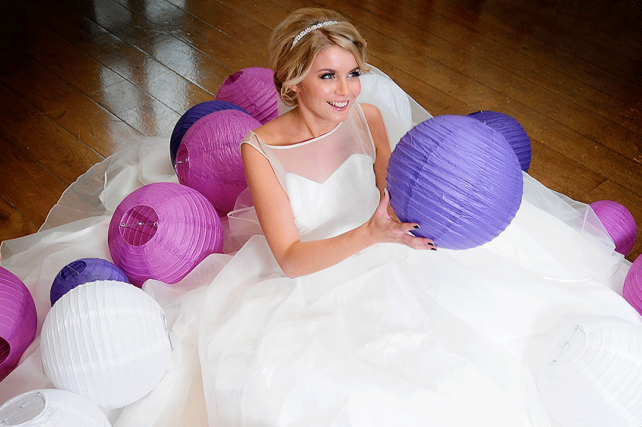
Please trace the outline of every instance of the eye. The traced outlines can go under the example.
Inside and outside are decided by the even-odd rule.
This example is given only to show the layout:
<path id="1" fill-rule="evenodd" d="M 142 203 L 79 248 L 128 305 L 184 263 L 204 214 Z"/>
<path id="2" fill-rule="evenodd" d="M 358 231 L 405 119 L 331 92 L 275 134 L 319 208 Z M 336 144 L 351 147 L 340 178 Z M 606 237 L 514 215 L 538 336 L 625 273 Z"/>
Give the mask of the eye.
<path id="1" fill-rule="evenodd" d="M 361 76 L 361 71 L 359 70 L 354 70 L 356 71 L 352 71 L 349 75 L 349 77 L 353 77 L 351 78 L 357 77 L 357 78 Z"/>
<path id="2" fill-rule="evenodd" d="M 333 73 L 325 73 L 320 76 L 321 79 L 330 79 L 334 78 L 335 74 Z"/>

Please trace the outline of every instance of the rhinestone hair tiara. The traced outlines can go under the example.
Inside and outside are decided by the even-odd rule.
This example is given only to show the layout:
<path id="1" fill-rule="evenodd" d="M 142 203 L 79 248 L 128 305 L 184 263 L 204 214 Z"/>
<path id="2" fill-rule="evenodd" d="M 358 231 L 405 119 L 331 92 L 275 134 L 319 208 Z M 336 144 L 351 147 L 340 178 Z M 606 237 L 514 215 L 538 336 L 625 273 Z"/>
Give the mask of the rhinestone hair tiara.
<path id="1" fill-rule="evenodd" d="M 318 23 L 311 26 L 305 29 L 298 34 L 294 39 L 292 43 L 293 48 L 305 35 L 306 35 L 311 32 L 320 28 L 339 23 L 338 21 L 323 21 L 325 22 Z"/>

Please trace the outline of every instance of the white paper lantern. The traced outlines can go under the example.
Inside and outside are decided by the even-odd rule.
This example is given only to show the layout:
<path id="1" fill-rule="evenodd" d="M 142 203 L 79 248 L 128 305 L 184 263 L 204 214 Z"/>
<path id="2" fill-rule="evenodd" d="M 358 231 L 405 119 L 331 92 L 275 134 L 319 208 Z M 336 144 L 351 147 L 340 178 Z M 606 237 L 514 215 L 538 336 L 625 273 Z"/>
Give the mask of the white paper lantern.
<path id="1" fill-rule="evenodd" d="M 112 427 L 107 418 L 97 406 L 87 399 L 77 394 L 61 390 L 51 389 L 43 389 L 26 392 L 9 400 L 0 407 L 0 426 L 41 427 Z"/>
<path id="2" fill-rule="evenodd" d="M 607 426 L 630 427 L 640 427 L 642 423 L 642 342 L 642 328 L 628 321 L 612 316 L 592 316 L 572 325 L 559 336 L 551 348 L 541 369 L 539 379 L 539 389 L 542 400 L 551 417 L 562 427 L 602 427 Z"/>
<path id="3" fill-rule="evenodd" d="M 153 298 L 135 286 L 117 281 L 95 281 L 73 289 L 60 298 L 48 314 L 43 325 L 41 337 L 42 360 L 45 373 L 57 388 L 74 392 L 86 397 L 102 408 L 119 408 L 135 402 L 153 390 L 163 376 L 168 365 L 171 349 L 163 310 Z"/>

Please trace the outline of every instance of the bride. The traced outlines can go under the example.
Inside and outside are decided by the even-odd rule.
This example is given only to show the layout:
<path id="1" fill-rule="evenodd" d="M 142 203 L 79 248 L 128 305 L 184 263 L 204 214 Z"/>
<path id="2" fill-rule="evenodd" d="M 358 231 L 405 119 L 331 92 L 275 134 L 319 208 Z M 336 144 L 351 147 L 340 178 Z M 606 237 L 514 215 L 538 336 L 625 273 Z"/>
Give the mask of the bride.
<path id="1" fill-rule="evenodd" d="M 412 235 L 418 224 L 399 222 L 389 206 L 390 197 L 384 185 L 393 131 L 392 106 L 359 102 L 361 75 L 369 73 L 362 36 L 341 15 L 325 9 L 301 9 L 288 16 L 273 32 L 269 47 L 277 91 L 289 111 L 245 136 L 241 148 L 248 185 L 262 232 L 249 238 L 235 255 L 215 254 L 208 257 L 177 286 L 150 280 L 143 286 L 167 311 L 174 349 L 168 371 L 158 387 L 140 401 L 109 414 L 114 426 L 391 426 L 555 426 L 538 386 L 538 374 L 556 337 L 569 326 L 589 316 L 614 316 L 642 327 L 640 317 L 615 290 L 622 281 L 627 267 L 588 207 L 549 190 L 524 173 L 524 198 L 514 220 L 497 238 L 479 247 L 458 251 L 437 248 L 432 240 Z M 83 254 L 108 258 L 105 222 L 109 223 L 109 207 L 104 215 L 80 220 L 57 235 L 62 246 L 41 239 L 30 247 L 16 245 L 6 265 L 20 269 L 20 259 L 46 261 L 83 244 Z M 0 397 L 24 388 L 51 385 L 32 369 L 38 366 L 37 350 L 0 385 Z M 93 246 L 86 243 L 88 231 L 105 239 Z M 122 189 L 122 176 L 112 171 L 106 175 Z M 148 153 L 140 162 L 156 158 Z M 197 419 L 206 411 L 207 421 Z M 113 191 L 106 182 L 104 193 Z"/>

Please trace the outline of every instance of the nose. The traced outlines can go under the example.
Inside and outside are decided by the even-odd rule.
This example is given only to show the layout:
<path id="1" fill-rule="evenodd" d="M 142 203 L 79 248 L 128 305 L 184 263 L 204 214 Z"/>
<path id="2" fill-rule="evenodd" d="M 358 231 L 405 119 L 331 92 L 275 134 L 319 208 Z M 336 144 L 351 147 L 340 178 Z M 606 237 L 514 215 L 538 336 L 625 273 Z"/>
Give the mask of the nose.
<path id="1" fill-rule="evenodd" d="M 337 94 L 341 95 L 345 95 L 349 94 L 350 90 L 348 82 L 346 79 L 338 79 L 337 84 L 336 90 L 335 90 Z"/>

